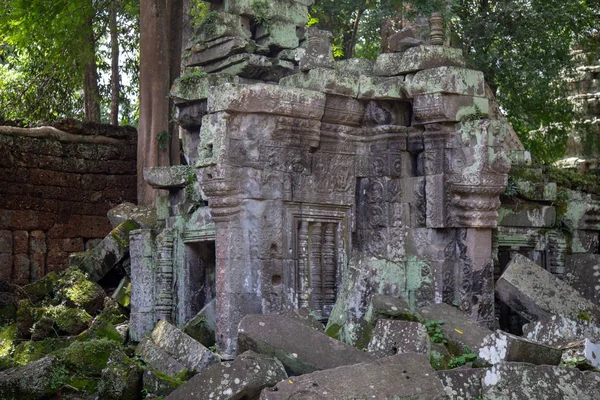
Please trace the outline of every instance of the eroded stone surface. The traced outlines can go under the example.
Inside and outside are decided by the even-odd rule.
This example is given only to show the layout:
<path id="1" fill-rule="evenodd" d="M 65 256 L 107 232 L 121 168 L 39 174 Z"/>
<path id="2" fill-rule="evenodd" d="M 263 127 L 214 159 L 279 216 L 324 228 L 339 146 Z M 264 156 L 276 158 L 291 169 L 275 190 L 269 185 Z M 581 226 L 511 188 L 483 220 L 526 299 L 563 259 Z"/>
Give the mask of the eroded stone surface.
<path id="1" fill-rule="evenodd" d="M 437 374 L 442 383 L 445 392 L 449 399 L 456 400 L 468 400 L 482 398 L 482 380 L 489 369 L 481 368 L 462 368 L 458 369 L 438 371 Z"/>
<path id="2" fill-rule="evenodd" d="M 562 350 L 536 343 L 508 333 L 500 331 L 496 331 L 495 333 L 485 338 L 479 350 L 478 355 L 479 358 L 492 365 L 505 361 L 525 362 L 538 365 L 557 365 L 561 362 Z"/>
<path id="3" fill-rule="evenodd" d="M 551 399 L 574 400 L 596 400 L 600 391 L 600 377 L 595 373 L 584 373 L 576 369 L 553 366 L 536 366 L 531 364 L 502 362 L 490 368 L 484 375 L 482 397 L 488 399 L 508 400 L 513 399 Z"/>
<path id="4" fill-rule="evenodd" d="M 111 225 L 115 228 L 122 223 L 130 220 L 138 224 L 141 229 L 149 229 L 153 227 L 156 222 L 156 214 L 155 210 L 150 208 L 133 204 L 134 203 L 124 202 L 113 208 L 107 212 L 107 216 L 110 221 Z"/>
<path id="5" fill-rule="evenodd" d="M 368 352 L 378 357 L 384 357 L 397 354 L 410 353 L 422 353 L 428 355 L 430 350 L 430 340 L 425 326 L 421 323 L 395 320 L 378 320 L 368 346 Z"/>
<path id="6" fill-rule="evenodd" d="M 576 342 L 569 343 L 563 347 L 562 359 L 562 363 L 569 366 L 576 366 L 581 369 L 599 369 L 600 365 L 600 344 L 592 342 L 588 339 L 584 339 Z"/>
<path id="7" fill-rule="evenodd" d="M 579 319 L 570 319 L 563 316 L 552 316 L 552 317 L 529 323 L 523 326 L 523 334 L 527 339 L 550 346 L 559 347 L 563 346 L 570 342 L 580 339 L 587 338 L 594 342 L 600 342 L 600 328 L 595 323 Z"/>
<path id="8" fill-rule="evenodd" d="M 264 388 L 272 386 L 288 377 L 281 362 L 276 358 L 258 354 L 252 351 L 247 351 L 238 356 L 235 360 L 212 366 L 192 378 L 169 395 L 165 400 L 212 399 L 241 399 L 245 398 L 252 399 L 257 398 L 259 394 Z"/>
<path id="9" fill-rule="evenodd" d="M 498 280 L 496 287 L 496 293 L 498 297 L 526 319 L 533 321 L 553 315 L 561 315 L 571 318 L 575 318 L 583 313 L 587 314 L 588 318 L 600 319 L 600 308 L 590 301 L 584 298 L 570 286 L 552 275 L 551 273 L 541 268 L 530 260 L 520 255 L 516 255 L 511 261 L 502 275 Z"/>
<path id="10" fill-rule="evenodd" d="M 238 351 L 251 350 L 263 354 L 277 357 L 283 364 L 290 375 L 296 375 L 308 373 L 313 371 L 333 368 L 343 365 L 353 364 L 373 360 L 372 356 L 336 340 L 293 319 L 278 315 L 247 315 L 241 322 L 239 326 L 238 343 Z"/>
<path id="11" fill-rule="evenodd" d="M 201 371 L 210 365 L 219 361 L 217 356 L 201 344 L 168 322 L 161 320 L 157 324 L 151 334 L 151 338 L 154 343 L 182 364 L 191 371 Z"/>
<path id="12" fill-rule="evenodd" d="M 429 365 L 427 356 L 413 353 L 409 353 L 385 358 L 369 363 L 363 363 L 315 372 L 297 377 L 292 377 L 279 383 L 272 389 L 266 389 L 261 394 L 260 400 L 307 399 L 347 399 L 356 398 L 442 400 L 446 398 L 441 382 L 437 378 L 436 373 Z"/>
<path id="13" fill-rule="evenodd" d="M 566 257 L 565 273 L 565 281 L 569 284 L 587 299 L 600 306 L 600 254 L 595 254 L 582 253 L 578 254 L 573 254 Z"/>
<path id="14" fill-rule="evenodd" d="M 135 352 L 140 356 L 149 367 L 173 378 L 177 376 L 188 368 L 182 364 L 159 346 L 155 344 L 148 338 L 144 338 L 138 345 Z"/>

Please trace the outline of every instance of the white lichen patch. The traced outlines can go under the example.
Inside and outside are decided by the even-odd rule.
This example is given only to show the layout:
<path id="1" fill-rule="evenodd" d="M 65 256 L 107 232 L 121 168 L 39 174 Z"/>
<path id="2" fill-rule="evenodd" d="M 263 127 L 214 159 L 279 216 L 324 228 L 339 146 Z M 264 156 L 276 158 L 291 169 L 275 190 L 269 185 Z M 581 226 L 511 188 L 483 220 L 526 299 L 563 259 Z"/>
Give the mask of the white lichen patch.
<path id="1" fill-rule="evenodd" d="M 488 336 L 483 340 L 482 347 L 480 348 L 478 356 L 482 359 L 494 365 L 502 361 L 506 358 L 508 347 L 508 337 L 500 332 L 497 332 L 493 334 Z"/>

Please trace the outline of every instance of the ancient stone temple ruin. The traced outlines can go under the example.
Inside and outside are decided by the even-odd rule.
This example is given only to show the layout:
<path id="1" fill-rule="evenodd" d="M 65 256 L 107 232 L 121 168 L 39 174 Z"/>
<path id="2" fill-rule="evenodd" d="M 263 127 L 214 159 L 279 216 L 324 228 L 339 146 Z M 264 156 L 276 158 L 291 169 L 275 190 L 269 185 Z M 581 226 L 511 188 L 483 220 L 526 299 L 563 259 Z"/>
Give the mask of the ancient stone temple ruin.
<path id="1" fill-rule="evenodd" d="M 552 272 L 563 272 L 567 250 L 579 245 L 591 253 L 598 253 L 598 207 L 585 205 L 572 213 L 583 233 L 572 243 L 548 230 L 557 220 L 552 207 L 552 184 L 531 187 L 532 198 L 548 205 L 499 212 L 511 165 L 527 171 L 528 155 L 487 91 L 483 73 L 467 68 L 460 50 L 443 45 L 441 21 L 434 15 L 429 34 L 422 38 L 409 27 L 389 38 L 390 52 L 381 54 L 376 61 L 360 59 L 333 61 L 329 32 L 306 27 L 308 1 L 274 1 L 266 11 L 242 0 L 217 2 L 186 50 L 185 72 L 172 89 L 187 165 L 151 169 L 144 172 L 147 183 L 170 193 L 157 199 L 157 214 L 161 230 L 139 229 L 130 236 L 132 292 L 131 337 L 139 341 L 161 318 L 182 326 L 204 308 L 215 306 L 217 351 L 225 358 L 235 356 L 239 321 L 247 314 L 266 314 L 307 307 L 315 317 L 328 322 L 327 333 L 348 343 L 359 344 L 371 296 L 376 293 L 405 298 L 412 308 L 440 302 L 453 303 L 472 318 L 494 328 L 494 263 L 508 255 L 538 251 Z"/>

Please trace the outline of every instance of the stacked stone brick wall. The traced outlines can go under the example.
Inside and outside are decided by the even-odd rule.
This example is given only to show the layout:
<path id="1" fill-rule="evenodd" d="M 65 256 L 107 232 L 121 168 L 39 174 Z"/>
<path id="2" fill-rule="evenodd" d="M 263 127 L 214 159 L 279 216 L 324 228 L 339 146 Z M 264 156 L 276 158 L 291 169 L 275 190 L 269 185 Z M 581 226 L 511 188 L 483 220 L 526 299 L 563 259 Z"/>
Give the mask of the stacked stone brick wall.
<path id="1" fill-rule="evenodd" d="M 8 280 L 17 284 L 25 284 L 40 277 L 49 272 L 67 268 L 69 253 L 87 250 L 112 230 L 106 214 L 109 209 L 124 201 L 136 202 L 136 132 L 134 128 L 116 127 L 70 121 L 64 121 L 52 127 L 48 126 L 35 128 L 0 127 L 0 280 Z"/>

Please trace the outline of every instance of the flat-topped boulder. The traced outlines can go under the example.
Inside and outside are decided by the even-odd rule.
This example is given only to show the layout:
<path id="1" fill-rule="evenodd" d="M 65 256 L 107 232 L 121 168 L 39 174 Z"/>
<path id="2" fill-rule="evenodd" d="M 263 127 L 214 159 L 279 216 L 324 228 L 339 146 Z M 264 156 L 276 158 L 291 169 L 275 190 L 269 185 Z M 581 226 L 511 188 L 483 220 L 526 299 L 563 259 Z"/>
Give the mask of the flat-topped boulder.
<path id="1" fill-rule="evenodd" d="M 563 346 L 571 342 L 582 339 L 587 338 L 594 342 L 600 342 L 600 327 L 593 322 L 579 319 L 570 319 L 565 316 L 553 316 L 523 325 L 523 336 L 529 340 L 555 347 Z"/>
<path id="2" fill-rule="evenodd" d="M 485 338 L 478 354 L 479 358 L 492 365 L 496 364 L 503 361 L 511 361 L 526 362 L 538 365 L 557 365 L 561 362 L 562 350 L 541 344 L 501 331 L 498 331 L 493 334 Z"/>
<path id="3" fill-rule="evenodd" d="M 378 357 L 384 357 L 406 353 L 416 353 L 429 354 L 431 345 L 426 326 L 420 323 L 398 320 L 383 320 L 378 320 L 372 334 L 368 347 L 368 352 Z"/>
<path id="4" fill-rule="evenodd" d="M 294 319 L 275 314 L 268 315 L 248 315 L 240 322 L 238 334 L 238 353 L 250 350 L 263 354 L 277 357 L 283 364 L 290 375 L 299 375 L 319 370 L 334 368 L 339 366 L 371 361 L 374 357 L 353 347 L 331 338 L 324 334 Z"/>
<path id="5" fill-rule="evenodd" d="M 373 362 L 340 367 L 311 373 L 280 382 L 272 389 L 265 389 L 261 394 L 260 400 L 307 399 L 398 399 L 439 400 L 446 399 L 443 387 L 435 372 L 431 367 L 427 355 L 408 353 L 384 358 Z"/>

